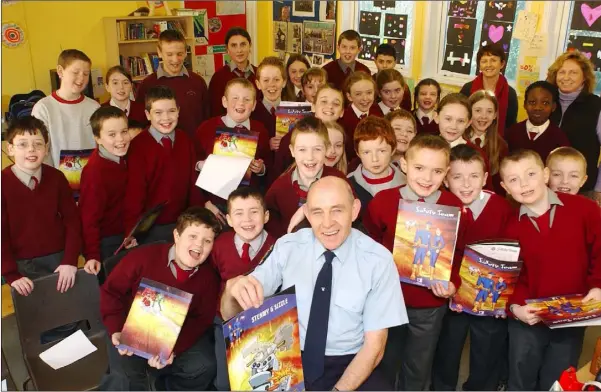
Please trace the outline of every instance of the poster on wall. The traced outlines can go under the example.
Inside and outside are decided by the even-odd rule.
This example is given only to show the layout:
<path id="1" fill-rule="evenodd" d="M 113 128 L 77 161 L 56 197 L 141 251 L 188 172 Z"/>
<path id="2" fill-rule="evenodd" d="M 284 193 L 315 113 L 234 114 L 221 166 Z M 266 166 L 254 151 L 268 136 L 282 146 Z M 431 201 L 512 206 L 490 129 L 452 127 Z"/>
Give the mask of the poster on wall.
<path id="1" fill-rule="evenodd" d="M 287 46 L 288 27 L 288 23 L 275 21 L 273 23 L 274 41 L 273 45 L 274 51 L 279 52 L 286 52 Z"/>
<path id="2" fill-rule="evenodd" d="M 362 36 L 361 39 L 362 43 L 362 47 L 359 56 L 360 59 L 367 60 L 375 61 L 376 53 L 377 49 L 380 44 L 380 38 Z"/>
<path id="3" fill-rule="evenodd" d="M 216 1 L 216 15 L 234 15 L 245 14 L 245 2 L 236 0 L 230 0 L 226 1 Z"/>
<path id="4" fill-rule="evenodd" d="M 487 45 L 496 44 L 501 45 L 505 53 L 509 53 L 512 36 L 513 24 L 512 22 L 489 22 L 485 21 L 482 26 L 480 45 L 482 47 Z"/>
<path id="5" fill-rule="evenodd" d="M 273 4 L 274 21 L 290 22 L 291 8 L 290 2 L 285 3 L 281 1 L 274 1 Z"/>
<path id="6" fill-rule="evenodd" d="M 476 19 L 450 17 L 448 19 L 446 40 L 447 44 L 473 47 L 475 38 L 475 33 L 477 21 Z"/>
<path id="7" fill-rule="evenodd" d="M 578 30 L 600 32 L 601 30 L 601 4 L 597 1 L 575 1 L 570 28 L 572 30 Z"/>
<path id="8" fill-rule="evenodd" d="M 382 14 L 379 12 L 361 11 L 359 21 L 359 33 L 363 35 L 373 35 L 378 36 L 380 35 L 380 31 L 382 19 Z"/>
<path id="9" fill-rule="evenodd" d="M 199 10 L 199 14 L 193 17 L 194 25 L 194 29 L 195 45 L 208 45 L 208 25 L 207 10 Z"/>
<path id="10" fill-rule="evenodd" d="M 319 7 L 320 5 L 319 14 L 319 21 L 335 21 L 336 15 L 336 1 L 332 0 L 328 0 L 326 1 L 319 1 Z"/>
<path id="11" fill-rule="evenodd" d="M 578 50 L 589 59 L 593 65 L 595 71 L 601 72 L 601 38 L 597 37 L 578 36 L 571 33 L 568 40 L 567 51 Z"/>
<path id="12" fill-rule="evenodd" d="M 453 45 L 447 44 L 445 50 L 445 56 L 444 54 L 442 69 L 448 71 L 468 75 L 470 74 L 472 58 L 474 53 L 473 47 Z"/>
<path id="13" fill-rule="evenodd" d="M 311 17 L 311 18 L 315 16 L 315 2 L 312 0 L 294 0 L 293 3 L 292 15 L 299 17 Z"/>
<path id="14" fill-rule="evenodd" d="M 397 60 L 397 64 L 401 65 L 405 65 L 405 47 L 406 43 L 405 39 L 394 39 L 384 38 L 382 42 L 390 45 L 393 46 L 396 52 Z"/>
<path id="15" fill-rule="evenodd" d="M 515 18 L 517 1 L 512 0 L 510 1 L 488 1 L 485 3 L 484 20 L 487 21 L 495 21 L 514 22 Z"/>
<path id="16" fill-rule="evenodd" d="M 380 8 L 383 10 L 390 8 L 395 8 L 395 1 L 373 1 L 373 7 L 376 8 Z"/>
<path id="17" fill-rule="evenodd" d="M 302 23 L 293 23 L 288 23 L 287 36 L 287 47 L 286 51 L 290 53 L 302 53 Z"/>
<path id="18" fill-rule="evenodd" d="M 384 19 L 384 36 L 394 38 L 407 38 L 407 25 L 408 15 L 404 14 L 392 14 L 386 13 Z"/>
<path id="19" fill-rule="evenodd" d="M 335 42 L 335 23 L 323 22 L 309 22 L 305 21 L 303 24 L 303 38 L 302 40 L 303 52 L 330 55 L 334 54 Z"/>
<path id="20" fill-rule="evenodd" d="M 455 0 L 450 2 L 449 7 L 448 16 L 467 18 L 475 18 L 477 9 L 478 0 L 462 1 Z"/>

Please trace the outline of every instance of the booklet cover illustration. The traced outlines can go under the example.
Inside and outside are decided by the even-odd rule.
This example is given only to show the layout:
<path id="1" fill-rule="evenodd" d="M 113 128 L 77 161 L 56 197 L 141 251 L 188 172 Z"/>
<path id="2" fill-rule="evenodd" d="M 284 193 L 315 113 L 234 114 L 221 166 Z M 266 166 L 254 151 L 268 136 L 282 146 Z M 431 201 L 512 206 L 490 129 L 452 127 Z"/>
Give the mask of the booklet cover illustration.
<path id="1" fill-rule="evenodd" d="M 58 168 L 65 176 L 73 192 L 74 198 L 78 201 L 80 186 L 81 174 L 83 169 L 87 163 L 94 149 L 85 149 L 83 150 L 61 150 L 60 155 Z"/>
<path id="2" fill-rule="evenodd" d="M 189 309 L 193 295 L 183 291 L 143 277 L 140 283 L 121 334 L 121 343 L 118 348 L 130 350 L 139 356 L 148 359 L 158 355 L 163 363 L 170 357 Z"/>
<path id="3" fill-rule="evenodd" d="M 234 157 L 244 157 L 254 159 L 256 154 L 259 134 L 256 132 L 249 131 L 245 132 L 239 132 L 231 128 L 220 128 L 216 130 L 213 154 Z M 249 185 L 251 173 L 248 169 L 240 185 Z"/>
<path id="4" fill-rule="evenodd" d="M 150 230 L 154 224 L 156 220 L 161 213 L 163 209 L 167 202 L 162 202 L 149 210 L 145 213 L 143 215 L 138 221 L 127 237 L 124 240 L 118 249 L 114 253 L 114 255 L 118 254 L 123 248 L 130 240 L 131 238 L 135 238 L 138 236 L 146 234 Z"/>
<path id="5" fill-rule="evenodd" d="M 601 301 L 591 301 L 584 303 L 582 301 L 585 295 L 579 294 L 571 295 L 526 300 L 526 303 L 532 305 L 535 309 L 539 310 L 538 315 L 546 325 L 552 328 L 571 327 L 591 325 L 601 325 Z"/>
<path id="6" fill-rule="evenodd" d="M 466 246 L 459 273 L 462 280 L 462 284 L 450 302 L 450 309 L 461 311 L 478 316 L 506 316 L 506 303 L 513 292 L 522 267 L 522 262 L 518 261 L 520 248 L 517 241 L 482 242 L 471 244 Z"/>
<path id="7" fill-rule="evenodd" d="M 276 136 L 282 137 L 286 135 L 294 124 L 297 121 L 311 114 L 311 104 L 303 102 L 296 102 L 282 101 L 276 110 Z"/>
<path id="8" fill-rule="evenodd" d="M 435 282 L 441 282 L 447 288 L 450 277 L 454 251 L 460 216 L 460 208 L 427 203 L 407 201 L 400 199 L 394 240 L 393 257 L 402 282 L 428 287 Z"/>
<path id="9" fill-rule="evenodd" d="M 224 323 L 223 328 L 230 385 L 232 390 L 245 391 L 255 390 L 284 391 L 304 391 L 304 380 L 301 356 L 298 317 L 294 287 L 266 299 L 261 307 L 248 309 Z"/>

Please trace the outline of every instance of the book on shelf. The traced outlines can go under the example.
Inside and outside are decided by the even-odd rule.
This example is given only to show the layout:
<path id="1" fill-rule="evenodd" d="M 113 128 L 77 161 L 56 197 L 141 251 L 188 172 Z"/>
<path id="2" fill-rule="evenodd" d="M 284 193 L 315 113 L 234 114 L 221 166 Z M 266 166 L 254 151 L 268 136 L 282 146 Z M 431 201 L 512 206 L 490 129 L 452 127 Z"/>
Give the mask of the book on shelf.
<path id="1" fill-rule="evenodd" d="M 131 73 L 132 77 L 135 78 L 146 76 L 153 73 L 158 69 L 160 62 L 160 58 L 157 53 L 143 53 L 139 56 L 120 56 L 120 64 Z"/>
<path id="2" fill-rule="evenodd" d="M 177 16 L 196 16 L 200 15 L 200 10 L 196 9 L 182 8 L 174 8 L 173 11 Z"/>
<path id="3" fill-rule="evenodd" d="M 126 21 L 118 21 L 118 32 L 120 41 L 125 41 L 146 40 L 157 39 L 161 32 L 168 30 L 179 30 L 184 36 L 186 35 L 185 30 L 179 20 L 175 20 L 173 21 L 158 21 L 151 23 L 143 23 L 139 22 L 133 23 L 129 23 Z"/>

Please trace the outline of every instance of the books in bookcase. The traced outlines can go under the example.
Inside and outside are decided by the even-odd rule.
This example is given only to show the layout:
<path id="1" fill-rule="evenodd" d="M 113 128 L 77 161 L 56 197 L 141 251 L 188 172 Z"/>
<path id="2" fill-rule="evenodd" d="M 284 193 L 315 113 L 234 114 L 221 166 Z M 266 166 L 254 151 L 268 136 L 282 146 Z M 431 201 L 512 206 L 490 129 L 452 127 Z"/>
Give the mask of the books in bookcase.
<path id="1" fill-rule="evenodd" d="M 118 32 L 119 40 L 121 41 L 158 39 L 160 33 L 166 30 L 177 30 L 186 35 L 183 27 L 179 20 L 165 21 L 154 21 L 143 23 L 145 22 L 128 22 L 123 20 L 118 22 Z"/>
<path id="2" fill-rule="evenodd" d="M 311 114 L 311 103 L 299 102 L 282 101 L 276 109 L 276 135 L 282 137 L 288 133 L 296 121 Z"/>
<path id="3" fill-rule="evenodd" d="M 117 348 L 130 350 L 136 355 L 147 359 L 158 356 L 161 362 L 165 363 L 171 355 L 188 312 L 193 295 L 178 289 L 143 277 L 139 285 L 121 333 L 120 344 Z"/>
<path id="4" fill-rule="evenodd" d="M 463 282 L 450 302 L 450 309 L 461 311 L 478 316 L 494 316 L 505 317 L 507 301 L 513 292 L 521 270 L 523 262 L 519 260 L 520 247 L 518 241 L 502 240 L 486 240 L 466 245 L 459 273 Z"/>
<path id="5" fill-rule="evenodd" d="M 537 314 L 545 325 L 552 329 L 557 328 L 601 325 L 601 301 L 593 301 L 583 302 L 584 294 L 575 294 L 573 295 L 558 296 L 535 299 L 527 299 L 525 302 L 538 311 Z"/>
<path id="6" fill-rule="evenodd" d="M 247 130 L 241 132 L 231 128 L 223 127 L 217 129 L 212 153 L 216 155 L 221 155 L 231 157 L 234 159 L 241 157 L 255 159 L 257 149 L 259 133 Z M 240 185 L 246 186 L 250 184 L 251 173 L 248 169 Z"/>
<path id="7" fill-rule="evenodd" d="M 427 287 L 436 282 L 440 282 L 446 289 L 450 280 L 452 266 L 461 211 L 458 207 L 454 207 L 420 202 L 414 202 L 401 199 L 398 208 L 393 253 L 393 257 L 398 270 L 401 282 Z"/>
<path id="8" fill-rule="evenodd" d="M 266 299 L 259 308 L 251 308 L 223 323 L 223 330 L 229 379 L 232 390 L 242 391 L 259 390 L 292 391 L 304 391 L 304 378 L 302 366 L 298 317 L 294 286 Z"/>

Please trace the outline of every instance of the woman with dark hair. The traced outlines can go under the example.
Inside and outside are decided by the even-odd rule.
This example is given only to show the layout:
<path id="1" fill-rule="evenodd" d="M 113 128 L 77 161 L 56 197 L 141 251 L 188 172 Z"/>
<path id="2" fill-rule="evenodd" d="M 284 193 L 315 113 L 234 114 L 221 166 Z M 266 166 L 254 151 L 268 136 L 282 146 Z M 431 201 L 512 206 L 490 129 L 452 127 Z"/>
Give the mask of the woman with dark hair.
<path id="1" fill-rule="evenodd" d="M 304 102 L 306 99 L 302 91 L 302 86 L 301 82 L 303 74 L 311 67 L 307 59 L 302 54 L 291 54 L 286 64 L 287 82 L 282 93 L 282 101 L 291 101 Z"/>
<path id="2" fill-rule="evenodd" d="M 601 146 L 601 98 L 593 94 L 596 83 L 591 61 L 579 51 L 572 51 L 561 54 L 548 69 L 547 81 L 558 87 L 559 91 L 559 103 L 550 118 L 551 122 L 559 126 L 566 134 L 571 145 L 583 154 L 586 158 L 588 179 L 582 187 L 581 192 L 592 198 L 601 204 L 601 177 L 598 163 Z"/>
<path id="3" fill-rule="evenodd" d="M 471 82 L 465 84 L 462 88 L 460 92 L 467 97 L 479 90 L 488 90 L 493 92 L 498 102 L 498 115 L 497 122 L 499 135 L 503 136 L 505 130 L 517 122 L 518 105 L 517 96 L 515 89 L 509 85 L 501 70 L 506 66 L 506 56 L 502 47 L 498 44 L 492 44 L 480 48 L 477 54 L 477 62 L 480 72 L 476 78 Z"/>

